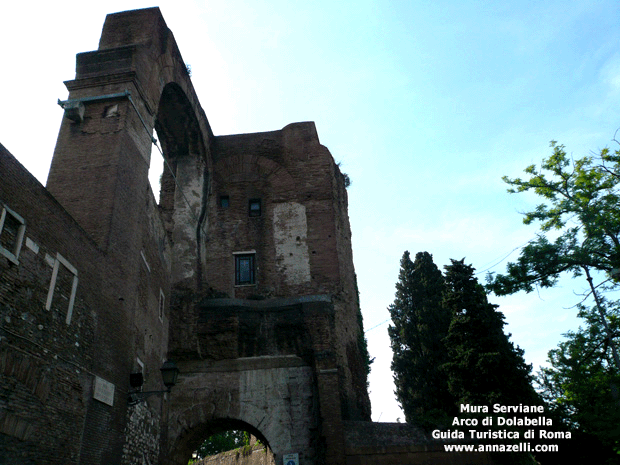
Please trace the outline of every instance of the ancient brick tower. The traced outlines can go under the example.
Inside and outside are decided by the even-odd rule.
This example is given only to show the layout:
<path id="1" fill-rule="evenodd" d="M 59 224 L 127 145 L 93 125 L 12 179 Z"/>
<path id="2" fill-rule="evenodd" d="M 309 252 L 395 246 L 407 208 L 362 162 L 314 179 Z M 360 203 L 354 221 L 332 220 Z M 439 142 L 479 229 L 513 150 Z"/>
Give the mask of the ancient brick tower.
<path id="1" fill-rule="evenodd" d="M 353 264 L 344 180 L 327 149 L 320 144 L 314 123 L 296 123 L 274 132 L 214 137 L 196 95 L 173 36 L 157 8 L 108 15 L 97 51 L 78 54 L 75 80 L 66 82 L 69 93 L 46 189 L 39 185 L 0 145 L 0 273 L 0 409 L 0 463 L 141 463 L 186 464 L 190 453 L 211 433 L 232 428 L 249 430 L 267 443 L 280 463 L 283 454 L 298 453 L 300 464 L 345 464 L 345 421 L 370 419 L 363 338 Z M 170 394 L 154 395 L 137 404 L 126 401 L 132 391 L 162 390 L 159 368 L 166 359 L 176 360 L 181 376 Z M 147 178 L 150 163 L 161 163 L 160 152 L 151 148 L 156 137 L 166 160 L 159 196 L 153 195 Z M 141 373 L 144 385 L 129 382 Z"/>

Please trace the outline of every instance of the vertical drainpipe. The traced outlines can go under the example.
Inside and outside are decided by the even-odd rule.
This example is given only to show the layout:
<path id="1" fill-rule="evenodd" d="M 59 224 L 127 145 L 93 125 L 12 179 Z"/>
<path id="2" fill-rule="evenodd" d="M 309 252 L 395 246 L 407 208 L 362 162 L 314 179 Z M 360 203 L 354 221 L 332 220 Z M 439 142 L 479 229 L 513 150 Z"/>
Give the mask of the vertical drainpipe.
<path id="1" fill-rule="evenodd" d="M 197 261 L 196 266 L 197 271 L 196 273 L 197 285 L 196 287 L 199 292 L 202 291 L 203 285 L 202 258 L 202 251 L 201 247 L 203 239 L 202 234 L 202 225 L 205 220 L 207 212 L 207 208 L 209 197 L 209 174 L 208 169 L 205 165 L 203 172 L 203 182 L 202 203 L 200 212 L 197 223 L 196 230 Z"/>

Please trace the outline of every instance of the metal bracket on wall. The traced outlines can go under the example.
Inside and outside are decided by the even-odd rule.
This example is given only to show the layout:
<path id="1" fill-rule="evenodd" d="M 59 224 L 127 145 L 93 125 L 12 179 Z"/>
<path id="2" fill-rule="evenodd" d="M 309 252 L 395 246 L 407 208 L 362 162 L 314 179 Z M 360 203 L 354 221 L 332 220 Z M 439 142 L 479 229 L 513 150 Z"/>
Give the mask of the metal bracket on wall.
<path id="1" fill-rule="evenodd" d="M 65 116 L 77 123 L 82 123 L 85 109 L 84 102 L 91 102 L 109 100 L 124 98 L 128 98 L 149 136 L 152 143 L 156 144 L 157 140 L 151 135 L 151 131 L 145 122 L 140 113 L 131 96 L 131 92 L 127 89 L 122 92 L 97 96 L 84 97 L 75 99 L 69 99 L 64 101 L 58 100 L 58 105 L 62 107 L 65 112 Z"/>

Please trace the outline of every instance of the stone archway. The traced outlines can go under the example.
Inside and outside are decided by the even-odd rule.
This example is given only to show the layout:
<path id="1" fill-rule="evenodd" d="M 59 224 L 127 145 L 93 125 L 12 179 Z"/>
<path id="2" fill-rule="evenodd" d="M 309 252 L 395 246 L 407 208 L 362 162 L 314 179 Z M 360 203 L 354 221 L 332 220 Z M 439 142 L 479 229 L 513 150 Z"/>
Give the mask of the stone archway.
<path id="1" fill-rule="evenodd" d="M 344 419 L 360 417 L 368 398 L 363 388 L 355 393 L 348 361 L 359 356 L 359 324 L 343 178 L 327 149 L 320 145 L 313 123 L 297 123 L 275 132 L 214 138 L 173 37 L 157 8 L 108 15 L 98 50 L 78 55 L 76 80 L 67 82 L 70 93 L 48 184 L 50 191 L 107 255 L 101 271 L 104 302 L 97 309 L 100 335 L 91 369 L 123 392 L 129 391 L 130 373 L 143 372 L 146 391 L 158 389 L 157 373 L 165 357 L 176 359 L 182 372 L 179 384 L 163 403 L 152 397 L 143 404 L 148 423 L 133 415 L 124 401 L 111 404 L 110 439 L 102 452 L 97 449 L 96 430 L 85 430 L 82 456 L 98 453 L 130 463 L 143 452 L 143 439 L 159 445 L 148 452 L 163 457 L 162 463 L 183 464 L 192 433 L 223 419 L 247 424 L 267 440 L 276 457 L 297 452 L 304 463 L 344 463 Z M 236 254 L 257 254 L 259 284 L 274 293 L 255 292 L 227 275 L 237 294 L 223 295 L 214 279 L 236 264 Z M 170 194 L 157 206 L 150 197 L 148 171 L 155 128 L 171 167 Z M 210 191 L 216 165 L 221 171 L 220 180 L 239 174 L 246 190 L 221 181 L 215 194 L 231 194 L 231 209 L 218 205 Z M 225 247 L 216 247 L 217 236 L 201 239 L 202 226 L 209 222 L 232 239 Z M 245 210 L 256 191 L 263 198 L 265 215 L 256 217 Z M 251 186 L 253 171 L 258 171 L 269 183 Z M 101 415 L 102 406 L 91 401 L 86 415 Z M 270 251 L 262 245 L 277 242 Z M 210 260 L 205 259 L 208 239 Z M 361 369 L 354 376 L 362 380 Z"/>
<path id="2" fill-rule="evenodd" d="M 154 126 L 160 139 L 164 160 L 164 167 L 161 178 L 159 207 L 166 230 L 171 243 L 174 259 L 172 263 L 172 285 L 198 289 L 202 283 L 204 229 L 210 185 L 209 168 L 209 152 L 205 143 L 205 136 L 201 131 L 195 109 L 180 85 L 175 82 L 169 82 L 162 89 Z"/>
<path id="3" fill-rule="evenodd" d="M 171 464 L 185 465 L 189 456 L 206 436 L 215 432 L 236 428 L 245 429 L 269 446 L 277 461 L 283 454 L 299 452 L 312 463 L 317 445 L 316 396 L 313 371 L 301 358 L 294 356 L 268 356 L 221 360 L 217 362 L 199 361 L 180 362 L 181 376 L 170 401 L 170 412 L 168 420 L 168 442 L 170 449 L 167 455 Z"/>
<path id="4" fill-rule="evenodd" d="M 239 420 L 227 418 L 215 418 L 203 424 L 197 425 L 181 437 L 177 442 L 175 450 L 173 452 L 174 463 L 187 464 L 193 452 L 207 439 L 213 435 L 231 430 L 244 431 L 250 434 L 263 444 L 271 455 L 274 455 L 268 441 L 261 432 L 251 425 Z"/>

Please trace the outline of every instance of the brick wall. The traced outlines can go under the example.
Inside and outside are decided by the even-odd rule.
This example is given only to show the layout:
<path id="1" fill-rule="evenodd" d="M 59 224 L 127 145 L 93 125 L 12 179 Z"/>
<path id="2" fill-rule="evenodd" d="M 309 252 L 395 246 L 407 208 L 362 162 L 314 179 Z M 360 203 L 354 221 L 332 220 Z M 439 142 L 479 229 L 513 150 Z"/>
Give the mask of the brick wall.
<path id="1" fill-rule="evenodd" d="M 8 220 L 0 242 L 9 248 L 23 232 L 21 251 L 0 252 L 0 455 L 1 463 L 128 463 L 153 459 L 168 447 L 167 396 L 153 396 L 138 406 L 127 406 L 130 373 L 142 372 L 145 391 L 162 389 L 159 368 L 171 351 L 182 360 L 222 360 L 226 358 L 298 355 L 312 372 L 313 405 L 308 423 L 313 425 L 310 457 L 328 457 L 335 463 L 342 462 L 342 419 L 370 419 L 370 409 L 359 342 L 361 333 L 344 180 L 328 150 L 320 144 L 314 123 L 296 123 L 269 133 L 214 137 L 194 91 L 179 51 L 157 8 L 108 15 L 98 51 L 78 54 L 76 79 L 66 82 L 70 100 L 83 99 L 84 113 L 78 119 L 63 118 L 46 190 L 0 145 L 0 207 Z M 170 166 L 164 175 L 159 206 L 147 181 L 154 127 Z M 225 315 L 203 303 L 213 297 L 265 303 L 264 312 L 237 310 Z M 326 301 L 306 302 L 289 312 L 273 309 L 279 299 L 311 299 L 317 295 Z M 227 393 L 234 393 L 240 386 L 230 384 Z M 170 411 L 183 423 L 183 412 Z"/>
<path id="2" fill-rule="evenodd" d="M 25 234 L 17 264 L 0 257 L 0 403 L 0 434 L 2 463 L 24 463 L 25 459 L 37 463 L 77 463 L 83 431 L 74 425 L 86 425 L 89 413 L 99 407 L 101 411 L 98 420 L 102 428 L 101 441 L 119 442 L 123 415 L 92 399 L 94 378 L 98 376 L 120 386 L 114 400 L 122 399 L 121 389 L 126 388 L 114 370 L 106 370 L 100 362 L 111 362 L 110 358 L 119 355 L 102 347 L 96 351 L 96 342 L 107 330 L 100 325 L 105 314 L 102 307 L 114 307 L 114 302 L 101 294 L 101 275 L 97 265 L 103 258 L 103 254 L 81 228 L 49 194 L 4 148 L 0 146 L 0 206 L 10 208 L 24 218 Z M 108 335 L 110 344 L 124 345 L 118 336 Z M 55 285 L 51 279 L 56 268 L 57 272 Z M 76 278 L 75 296 L 70 295 Z"/>
<path id="3" fill-rule="evenodd" d="M 136 140 L 131 129 L 123 132 L 118 129 L 133 125 L 138 116 L 125 99 L 120 103 L 93 104 L 86 109 L 84 125 L 63 119 L 47 191 L 2 147 L 0 171 L 0 207 L 6 207 L 23 219 L 25 230 L 19 261 L 5 255 L 0 256 L 0 332 L 3 352 L 0 391 L 1 441 L 7 441 L 5 463 L 23 463 L 24 456 L 40 463 L 42 457 L 52 457 L 48 463 L 99 463 L 131 461 L 132 447 L 140 450 L 143 443 L 159 443 L 161 397 L 154 396 L 145 403 L 158 426 L 141 432 L 137 440 L 137 428 L 144 418 L 127 406 L 130 373 L 143 372 L 145 390 L 163 389 L 159 368 L 167 356 L 170 291 L 170 245 L 152 193 L 146 179 L 150 146 L 144 132 Z M 31 385 L 32 373 L 44 372 L 39 385 Z M 31 391 L 48 393 L 45 398 L 27 393 Z M 101 387 L 109 394 L 98 394 Z"/>
<path id="4" fill-rule="evenodd" d="M 330 344 L 338 359 L 343 413 L 345 418 L 369 420 L 370 404 L 367 393 L 364 361 L 360 351 L 359 303 L 356 289 L 347 206 L 347 196 L 343 177 L 328 150 L 321 145 L 313 123 L 297 123 L 273 132 L 216 137 L 211 148 L 213 159 L 213 176 L 206 247 L 206 282 L 216 296 L 261 299 L 277 297 L 325 294 L 332 296 L 335 308 L 335 331 Z M 235 253 L 250 252 L 255 256 L 255 282 L 251 285 L 235 285 Z M 261 199 L 261 215 L 252 217 L 248 206 L 252 199 Z"/>

